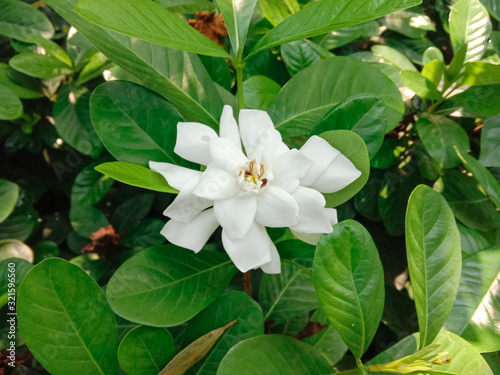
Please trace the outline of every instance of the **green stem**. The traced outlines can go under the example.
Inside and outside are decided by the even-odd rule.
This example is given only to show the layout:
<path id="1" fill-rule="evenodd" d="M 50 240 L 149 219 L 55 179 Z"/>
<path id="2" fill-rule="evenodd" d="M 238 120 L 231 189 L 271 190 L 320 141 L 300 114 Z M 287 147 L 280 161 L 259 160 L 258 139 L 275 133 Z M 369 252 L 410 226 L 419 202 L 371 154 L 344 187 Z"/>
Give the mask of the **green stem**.
<path id="1" fill-rule="evenodd" d="M 243 85 L 243 69 L 245 64 L 241 62 L 241 60 L 234 62 L 235 72 L 236 70 L 237 87 L 238 105 L 240 110 L 244 108 L 244 104 Z"/>
<path id="2" fill-rule="evenodd" d="M 353 370 L 349 370 L 337 372 L 332 375 L 358 375 L 360 374 L 359 369 L 351 369 Z"/>
<path id="3" fill-rule="evenodd" d="M 356 363 L 362 375 L 366 375 L 368 374 L 368 370 L 367 366 L 366 366 L 362 363 L 361 359 L 357 358 L 356 359 Z"/>

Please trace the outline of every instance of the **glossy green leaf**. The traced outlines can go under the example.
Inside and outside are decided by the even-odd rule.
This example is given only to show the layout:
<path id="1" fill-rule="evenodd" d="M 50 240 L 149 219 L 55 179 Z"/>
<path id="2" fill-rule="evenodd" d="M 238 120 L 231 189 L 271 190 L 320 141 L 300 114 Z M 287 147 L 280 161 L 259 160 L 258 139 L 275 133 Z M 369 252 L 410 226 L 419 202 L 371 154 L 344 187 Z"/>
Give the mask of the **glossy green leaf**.
<path id="1" fill-rule="evenodd" d="M 264 17 L 274 26 L 275 26 L 282 22 L 286 19 L 300 10 L 300 5 L 298 0 L 259 0 L 259 7 Z"/>
<path id="2" fill-rule="evenodd" d="M 41 12 L 28 3 L 16 0 L 0 0 L 0 9 L 2 9 L 0 16 L 0 34 L 15 39 L 29 43 L 32 41 L 32 35 L 38 35 L 48 39 L 52 38 L 54 34 L 54 29 L 48 18 Z"/>
<path id="3" fill-rule="evenodd" d="M 461 239 L 462 253 L 462 257 L 463 259 L 480 251 L 491 247 L 490 243 L 483 235 L 483 234 L 464 225 L 457 221 L 457 226 L 459 230 Z"/>
<path id="4" fill-rule="evenodd" d="M 14 120 L 20 118 L 23 114 L 23 105 L 20 99 L 11 88 L 0 83 L 0 120 Z"/>
<path id="5" fill-rule="evenodd" d="M 343 189 L 337 192 L 324 195 L 326 199 L 326 207 L 336 207 L 353 197 L 365 184 L 368 179 L 370 171 L 369 158 L 368 152 L 365 144 L 361 137 L 351 131 L 345 130 L 333 130 L 321 134 L 320 136 L 326 140 L 335 148 L 348 158 L 361 173 L 360 177 L 352 183 Z"/>
<path id="6" fill-rule="evenodd" d="M 321 118 L 335 105 L 352 96 L 362 94 L 372 94 L 380 96 L 387 107 L 387 114 L 389 123 L 387 131 L 392 130 L 399 122 L 404 111 L 400 92 L 388 77 L 368 64 L 348 57 L 333 57 L 318 62 L 303 70 L 293 77 L 282 89 L 268 111 L 276 127 L 284 137 L 307 135 Z"/>
<path id="7" fill-rule="evenodd" d="M 71 224 L 75 231 L 82 236 L 89 238 L 91 238 L 92 233 L 96 232 L 101 228 L 108 226 L 109 222 L 105 215 L 99 210 L 91 206 L 72 206 L 70 212 L 70 216 Z"/>
<path id="8" fill-rule="evenodd" d="M 423 55 L 423 60 L 424 66 L 428 64 L 430 62 L 434 60 L 438 60 L 444 63 L 445 62 L 443 54 L 439 48 L 435 47 L 428 47 L 430 48 L 426 49 Z"/>
<path id="9" fill-rule="evenodd" d="M 120 245 L 136 250 L 142 250 L 154 246 L 163 244 L 165 241 L 165 237 L 160 233 L 165 224 L 163 220 L 152 218 L 148 218 L 132 225 L 120 238 Z"/>
<path id="10" fill-rule="evenodd" d="M 87 89 L 73 82 L 68 82 L 61 87 L 58 94 L 56 102 L 53 108 L 53 113 L 56 130 L 63 140 L 80 152 L 93 157 L 97 157 L 102 152 L 103 146 L 92 125 L 89 110 L 89 100 L 90 94 Z"/>
<path id="11" fill-rule="evenodd" d="M 416 71 L 415 67 L 407 57 L 398 51 L 390 47 L 383 45 L 374 45 L 371 49 L 373 52 L 379 55 L 383 58 L 389 62 L 402 70 L 407 70 Z"/>
<path id="12" fill-rule="evenodd" d="M 115 318 L 101 289 L 82 269 L 62 259 L 50 258 L 34 267 L 24 280 L 19 290 L 17 309 L 20 334 L 36 358 L 46 370 L 53 374 L 96 375 L 113 375 L 118 374 L 117 348 L 118 342 Z M 79 366 L 74 366 L 76 360 Z"/>
<path id="13" fill-rule="evenodd" d="M 462 107 L 467 114 L 472 114 L 472 116 L 466 116 L 469 117 L 498 116 L 500 115 L 500 84 L 496 84 L 494 85 L 490 85 L 472 86 L 460 93 L 451 97 L 450 101 L 456 104 L 459 108 Z M 485 129 L 484 125 L 481 134 L 484 134 Z M 486 122 L 495 121 L 487 119 Z"/>
<path id="14" fill-rule="evenodd" d="M 266 110 L 273 101 L 280 90 L 281 86 L 269 78 L 264 76 L 253 76 L 243 82 L 244 99 L 246 107 L 252 109 Z"/>
<path id="15" fill-rule="evenodd" d="M 327 50 L 331 50 L 343 46 L 356 40 L 359 38 L 365 39 L 378 34 L 381 25 L 375 20 L 367 22 L 347 27 L 312 38 L 312 42 L 316 43 Z"/>
<path id="16" fill-rule="evenodd" d="M 142 166 L 133 163 L 123 162 L 109 162 L 98 165 L 95 169 L 101 173 L 115 180 L 134 186 L 156 191 L 176 194 L 178 191 L 169 186 L 164 177 L 160 174 Z"/>
<path id="17" fill-rule="evenodd" d="M 4 221 L 7 217 L 11 214 L 15 207 L 19 196 L 19 186 L 13 182 L 8 180 L 0 179 L 0 222 Z"/>
<path id="18" fill-rule="evenodd" d="M 298 264 L 312 271 L 314 255 L 315 251 L 315 246 L 304 242 L 300 240 L 291 239 L 293 240 L 286 240 L 276 243 L 276 246 L 280 255 L 281 259 L 286 259 Z"/>
<path id="19" fill-rule="evenodd" d="M 322 34 L 349 26 L 359 24 L 382 16 L 397 10 L 417 5 L 421 2 L 417 0 L 395 0 L 390 2 L 382 1 L 370 1 L 369 3 L 359 0 L 326 0 L 313 3 L 303 9 L 292 16 L 285 20 L 263 37 L 252 50 L 252 54 L 271 47 L 293 41 Z"/>
<path id="20" fill-rule="evenodd" d="M 122 340 L 118 349 L 118 360 L 122 369 L 129 375 L 157 375 L 175 355 L 175 347 L 173 338 L 167 329 L 144 326 L 138 326 L 128 332 Z"/>
<path id="21" fill-rule="evenodd" d="M 368 179 L 365 185 L 354 197 L 354 205 L 356 209 L 360 214 L 369 219 L 373 221 L 380 221 L 381 219 L 379 211 L 378 202 L 379 194 L 382 182 L 384 178 L 384 173 L 376 170 L 372 170 Z"/>
<path id="22" fill-rule="evenodd" d="M 31 99 L 43 97 L 43 94 L 37 91 L 22 86 L 17 84 L 17 83 L 10 79 L 8 74 L 9 66 L 4 63 L 0 63 L 0 86 L 5 86 L 12 90 L 19 98 L 24 99 Z"/>
<path id="23" fill-rule="evenodd" d="M 45 79 L 68 75 L 72 73 L 72 68 L 54 57 L 33 53 L 26 52 L 16 55 L 9 61 L 9 65 L 16 70 L 33 77 Z"/>
<path id="24" fill-rule="evenodd" d="M 109 190 L 115 181 L 100 173 L 94 169 L 93 162 L 91 164 L 82 169 L 78 174 L 73 184 L 71 191 L 71 205 L 93 205 L 100 201 Z"/>
<path id="25" fill-rule="evenodd" d="M 500 213 L 496 211 L 495 207 L 487 195 L 480 190 L 478 184 L 475 179 L 464 174 L 458 171 L 453 170 L 446 173 L 435 183 L 434 189 L 443 194 L 450 206 L 456 218 L 468 227 L 482 232 L 491 230 L 500 227 Z"/>
<path id="26" fill-rule="evenodd" d="M 441 60 L 435 59 L 426 64 L 422 70 L 421 74 L 425 78 L 431 82 L 436 88 L 438 87 L 444 72 L 445 65 Z"/>
<path id="27" fill-rule="evenodd" d="M 292 76 L 316 62 L 324 58 L 334 56 L 328 50 L 308 40 L 300 40 L 289 43 L 283 44 L 280 48 L 282 58 L 286 65 L 288 71 Z"/>
<path id="28" fill-rule="evenodd" d="M 420 7 L 412 7 L 411 9 L 394 12 L 389 14 L 384 17 L 384 22 L 388 29 L 398 32 L 410 38 L 418 39 L 424 37 L 428 31 L 436 31 L 435 27 L 432 21 L 428 16 L 424 15 Z"/>
<path id="29" fill-rule="evenodd" d="M 417 131 L 426 149 L 435 161 L 443 168 L 451 168 L 455 167 L 460 163 L 460 159 L 457 155 L 454 148 L 455 146 L 462 153 L 467 153 L 470 145 L 469 137 L 464 129 L 452 120 L 446 117 L 437 115 L 427 115 L 418 119 L 416 126 Z"/>
<path id="30" fill-rule="evenodd" d="M 232 349 L 224 358 L 219 366 L 218 375 L 232 375 L 236 374 L 245 375 L 265 374 L 268 375 L 303 375 L 330 374 L 333 370 L 324 357 L 309 345 L 293 338 L 281 335 L 261 335 L 244 341 L 237 344 Z"/>
<path id="31" fill-rule="evenodd" d="M 465 65 L 465 71 L 463 74 L 462 80 L 460 81 L 461 85 L 483 85 L 500 84 L 500 65 L 497 65 L 484 62 L 470 62 Z"/>
<path id="32" fill-rule="evenodd" d="M 25 241 L 29 238 L 36 228 L 38 224 L 39 215 L 32 205 L 28 204 L 25 201 L 25 204 L 16 207 L 9 217 L 0 224 L 0 239 L 16 239 L 21 241 Z"/>
<path id="33" fill-rule="evenodd" d="M 498 339 L 500 332 L 500 328 L 496 322 L 496 318 L 500 312 L 500 247 L 480 251 L 463 260 L 461 278 L 457 296 L 452 310 L 445 324 L 446 329 L 461 336 L 474 346 L 480 352 L 500 351 L 500 343 Z"/>
<path id="34" fill-rule="evenodd" d="M 39 263 L 44 260 L 48 258 L 54 257 L 58 257 L 60 254 L 59 246 L 53 241 L 41 241 L 36 244 L 33 249 L 35 258 L 34 259 L 34 263 Z"/>
<path id="35" fill-rule="evenodd" d="M 146 194 L 136 195 L 127 200 L 116 208 L 110 220 L 115 230 L 119 233 L 145 217 L 151 209 L 155 196 L 151 193 L 144 193 Z"/>
<path id="36" fill-rule="evenodd" d="M 466 44 L 468 44 L 465 62 L 472 61 L 479 61 L 483 55 L 487 46 L 490 33 L 492 28 L 488 12 L 479 0 L 458 0 L 454 5 L 451 11 L 449 25 L 451 42 L 455 53 Z"/>
<path id="37" fill-rule="evenodd" d="M 441 331 L 433 342 L 440 345 L 436 352 L 446 352 L 448 356 L 453 359 L 447 364 L 435 367 L 435 374 L 439 374 L 439 371 L 463 375 L 467 374 L 482 375 L 493 375 L 493 373 L 483 358 L 472 345 L 463 339 L 451 332 L 445 331 Z M 368 362 L 368 365 L 386 363 L 416 353 L 418 349 L 419 332 L 405 338 Z M 381 375 L 390 375 L 383 373 L 378 373 Z"/>
<path id="38" fill-rule="evenodd" d="M 385 132 L 388 127 L 388 110 L 381 98 L 374 95 L 357 95 L 346 99 L 332 108 L 313 128 L 310 135 L 318 135 L 326 131 L 342 129 L 353 131 L 361 137 L 366 145 L 370 158 L 373 158 L 382 144 Z"/>
<path id="39" fill-rule="evenodd" d="M 73 67 L 73 63 L 71 59 L 66 52 L 60 45 L 53 41 L 42 37 L 37 35 L 32 35 L 32 42 L 43 48 L 41 52 L 38 48 L 36 52 L 44 55 L 48 55 L 53 57 L 64 63 L 69 67 Z"/>
<path id="40" fill-rule="evenodd" d="M 206 355 L 186 372 L 187 375 L 215 375 L 220 362 L 229 350 L 238 343 L 253 336 L 262 335 L 264 332 L 264 323 L 262 311 L 259 305 L 251 298 L 243 292 L 231 291 L 222 296 L 195 317 L 189 321 L 183 335 L 183 344 L 186 345 L 198 339 L 203 335 L 218 328 L 232 321 L 237 321 L 232 327 L 227 328 L 210 350 Z"/>
<path id="41" fill-rule="evenodd" d="M 136 0 L 132 2 L 124 0 L 80 0 L 76 7 L 77 12 L 86 19 L 99 25 L 121 33 L 167 47 L 202 54 L 227 58 L 229 55 L 222 48 L 189 25 L 177 16 L 158 4 L 147 0 Z"/>
<path id="42" fill-rule="evenodd" d="M 175 108 L 163 98 L 155 93 L 133 83 L 121 81 L 103 83 L 91 94 L 90 106 L 92 121 L 98 135 L 111 154 L 118 160 L 139 164 L 143 166 L 148 166 L 149 161 L 164 162 L 180 164 L 181 158 L 174 153 L 174 149 L 178 122 L 183 122 L 182 118 Z"/>
<path id="43" fill-rule="evenodd" d="M 124 263 L 116 272 L 108 283 L 107 296 L 111 306 L 116 313 L 126 319 L 139 323 L 154 326 L 174 326 L 190 319 L 215 300 L 227 286 L 237 271 L 233 264 L 225 254 L 205 251 L 196 254 L 191 251 L 171 245 L 153 247 L 139 253 Z M 189 294 L 184 292 L 190 290 Z"/>
<path id="44" fill-rule="evenodd" d="M 426 185 L 419 185 L 410 196 L 406 217 L 406 242 L 408 265 L 420 329 L 420 348 L 423 348 L 431 343 L 438 334 L 451 310 L 457 293 L 460 278 L 461 254 L 460 236 L 451 210 L 443 197 Z"/>
<path id="45" fill-rule="evenodd" d="M 418 167 L 423 177 L 429 180 L 436 180 L 441 175 L 442 169 L 435 161 L 431 156 L 425 147 L 422 142 L 416 142 L 414 147 L 415 157 Z"/>
<path id="46" fill-rule="evenodd" d="M 368 231 L 358 222 L 351 220 L 346 220 L 335 225 L 331 234 L 324 235 L 319 241 L 314 262 L 314 283 L 320 304 L 328 319 L 340 334 L 347 345 L 356 358 L 361 358 L 370 344 L 378 328 L 382 315 L 384 303 L 384 278 L 382 264 L 379 257 L 377 249 Z"/>
<path id="47" fill-rule="evenodd" d="M 417 71 L 403 70 L 401 73 L 401 78 L 407 87 L 413 91 L 419 96 L 425 99 L 429 99 L 436 100 L 441 99 L 442 95 L 435 86 L 433 82 L 432 82 Z"/>
<path id="48" fill-rule="evenodd" d="M 310 271 L 287 260 L 283 260 L 281 264 L 281 274 L 264 274 L 260 285 L 259 294 L 259 302 L 262 307 L 264 314 L 264 320 L 272 320 L 275 325 L 283 323 L 290 319 L 319 307 Z"/>
<path id="49" fill-rule="evenodd" d="M 97 253 L 86 253 L 71 259 L 70 263 L 77 265 L 81 268 L 90 276 L 96 281 L 98 281 L 105 275 L 109 268 L 109 263 L 105 259 L 101 259 Z"/>
<path id="50" fill-rule="evenodd" d="M 34 255 L 32 249 L 21 241 L 14 239 L 5 239 L 0 241 L 0 261 L 7 259 L 14 258 L 18 258 L 23 259 L 33 264 L 34 259 Z"/>
<path id="51" fill-rule="evenodd" d="M 211 126 L 217 126 L 223 105 L 219 95 L 211 79 L 197 56 L 180 51 L 170 49 L 123 35 L 96 25 L 84 19 L 76 13 L 75 6 L 78 0 L 47 0 L 48 4 L 72 25 L 95 46 L 110 59 L 127 71 L 142 80 L 152 88 L 172 102 L 187 121 L 198 121 Z"/>
<path id="52" fill-rule="evenodd" d="M 481 133 L 481 138 L 480 159 L 481 164 L 487 167 L 500 167 L 500 117 L 496 117 L 494 118 L 489 118 L 484 121 L 483 127 Z"/>
<path id="53" fill-rule="evenodd" d="M 96 52 L 90 59 L 89 62 L 85 65 L 81 71 L 78 76 L 77 83 L 79 84 L 83 84 L 102 75 L 105 69 L 106 69 L 111 67 L 115 65 L 110 61 L 108 59 L 105 55 L 100 52 Z"/>
<path id="54" fill-rule="evenodd" d="M 477 160 L 473 157 L 467 154 L 462 154 L 457 149 L 457 153 L 466 168 L 482 186 L 493 203 L 500 209 L 500 184 L 490 172 Z"/>
<path id="55" fill-rule="evenodd" d="M 242 54 L 251 19 L 258 0 L 237 1 L 239 0 L 217 0 L 217 3 L 224 19 L 233 51 L 235 57 Z"/>

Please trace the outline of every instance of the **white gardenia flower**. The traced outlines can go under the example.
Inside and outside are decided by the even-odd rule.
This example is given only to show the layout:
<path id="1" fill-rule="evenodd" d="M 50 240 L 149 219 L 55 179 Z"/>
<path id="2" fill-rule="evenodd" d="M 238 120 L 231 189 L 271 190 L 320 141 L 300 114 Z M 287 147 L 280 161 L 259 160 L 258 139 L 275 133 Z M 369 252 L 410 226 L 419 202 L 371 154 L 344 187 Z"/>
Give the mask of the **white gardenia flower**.
<path id="1" fill-rule="evenodd" d="M 323 233 L 330 233 L 337 220 L 336 209 L 325 208 L 325 199 L 322 193 L 331 193 L 342 189 L 357 179 L 361 174 L 349 160 L 325 140 L 316 136 L 311 137 L 300 150 L 288 148 L 283 142 L 280 133 L 276 130 L 267 112 L 258 110 L 240 110 L 238 128 L 231 106 L 225 106 L 220 121 L 220 135 L 206 125 L 191 122 L 179 123 L 177 127 L 177 138 L 174 152 L 186 160 L 207 166 L 203 172 L 167 163 L 150 161 L 151 170 L 161 173 L 172 187 L 179 190 L 179 194 L 163 214 L 170 218 L 161 232 L 171 243 L 197 252 L 201 250 L 218 226 L 222 225 L 222 240 L 224 248 L 238 269 L 243 272 L 260 267 L 266 273 L 280 273 L 280 259 L 276 248 L 266 231 L 265 227 L 289 227 L 297 237 L 314 244 Z"/>

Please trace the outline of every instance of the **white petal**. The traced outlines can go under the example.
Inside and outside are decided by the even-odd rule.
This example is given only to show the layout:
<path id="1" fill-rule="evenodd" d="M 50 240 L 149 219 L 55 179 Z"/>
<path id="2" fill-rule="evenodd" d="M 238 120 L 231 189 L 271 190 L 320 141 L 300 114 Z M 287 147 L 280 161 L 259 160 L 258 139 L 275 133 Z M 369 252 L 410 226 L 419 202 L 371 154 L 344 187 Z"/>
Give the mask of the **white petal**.
<path id="1" fill-rule="evenodd" d="M 188 224 L 183 223 L 170 219 L 160 233 L 167 238 L 167 240 L 176 245 L 182 247 L 192 250 L 196 252 L 199 252 L 219 225 L 216 219 L 213 209 L 209 209 L 202 212 L 198 215 Z"/>
<path id="2" fill-rule="evenodd" d="M 341 153 L 334 148 L 325 140 L 317 136 L 313 136 L 301 147 L 300 151 L 311 160 L 313 161 L 313 164 L 306 175 L 301 180 L 301 184 L 305 186 L 311 186 L 324 172 L 331 163 Z"/>
<path id="3" fill-rule="evenodd" d="M 235 196 L 229 199 L 221 200 L 214 203 L 215 214 L 218 221 L 228 236 L 232 239 L 241 239 L 247 234 L 254 220 L 257 209 L 257 202 L 256 195 L 252 193 L 240 196 Z"/>
<path id="4" fill-rule="evenodd" d="M 221 169 L 222 169 L 234 174 L 236 176 L 240 168 L 248 161 L 247 157 L 243 154 L 242 149 L 235 146 L 233 142 L 227 139 L 223 138 L 218 138 L 210 141 L 209 146 L 210 154 L 214 164 Z"/>
<path id="5" fill-rule="evenodd" d="M 297 225 L 290 227 L 293 231 L 301 233 L 328 233 L 332 232 L 332 227 L 328 216 L 325 211 L 324 207 L 326 203 L 325 199 L 321 193 L 313 189 L 307 188 L 300 186 L 292 195 L 299 205 L 299 221 Z"/>
<path id="6" fill-rule="evenodd" d="M 184 185 L 175 199 L 166 209 L 163 214 L 168 217 L 182 223 L 188 223 L 203 210 L 213 205 L 213 201 L 193 195 L 194 188 L 198 185 L 199 180 L 199 176 L 196 176 L 189 181 Z"/>
<path id="7" fill-rule="evenodd" d="M 337 210 L 333 208 L 325 208 L 325 212 L 327 216 L 329 219 L 330 223 L 332 226 L 338 223 L 338 221 Z"/>
<path id="8" fill-rule="evenodd" d="M 177 126 L 177 133 L 176 144 L 174 148 L 175 153 L 185 159 L 192 162 L 204 165 L 208 165 L 211 160 L 208 144 L 209 141 L 214 138 L 218 138 L 216 132 L 208 126 L 198 123 L 186 122 L 182 123 L 180 122 Z"/>
<path id="9" fill-rule="evenodd" d="M 268 263 L 261 266 L 262 271 L 269 274 L 277 274 L 281 273 L 281 266 L 280 257 L 275 245 L 271 242 L 270 251 L 271 249 L 271 261 Z"/>
<path id="10" fill-rule="evenodd" d="M 180 191 L 187 181 L 200 176 L 202 172 L 172 164 L 159 162 L 150 161 L 149 166 L 152 171 L 160 173 L 167 181 L 170 186 Z"/>
<path id="11" fill-rule="evenodd" d="M 352 162 L 340 153 L 332 162 L 320 177 L 312 184 L 309 186 L 319 191 L 325 193 L 332 193 L 341 190 L 356 180 L 362 173 L 356 168 Z"/>
<path id="12" fill-rule="evenodd" d="M 241 191 L 237 180 L 236 175 L 232 175 L 225 171 L 211 164 L 207 168 L 202 174 L 198 183 L 193 192 L 196 196 L 207 199 L 212 201 L 230 198 L 236 195 Z"/>
<path id="13" fill-rule="evenodd" d="M 239 270 L 243 272 L 259 267 L 272 261 L 272 256 L 271 247 L 273 244 L 264 227 L 254 222 L 246 236 L 241 239 L 234 240 L 229 237 L 225 230 L 222 231 L 222 241 L 225 249 L 231 259 Z"/>
<path id="14" fill-rule="evenodd" d="M 293 235 L 304 242 L 305 242 L 312 245 L 316 245 L 323 234 L 324 233 L 300 233 L 292 230 Z"/>
<path id="15" fill-rule="evenodd" d="M 257 222 L 267 227 L 290 227 L 298 224 L 299 207 L 296 201 L 289 193 L 282 189 L 272 186 L 268 186 L 263 189 L 261 193 L 257 195 L 257 212 L 255 218 Z"/>
<path id="16" fill-rule="evenodd" d="M 241 137 L 247 154 L 250 159 L 256 159 L 259 163 L 263 159 L 270 161 L 290 149 L 282 142 L 281 134 L 275 129 L 271 119 L 266 111 L 254 110 L 240 110 L 239 122 Z"/>
<path id="17" fill-rule="evenodd" d="M 221 116 L 219 133 L 221 138 L 229 139 L 235 146 L 241 150 L 241 143 L 238 126 L 235 119 L 233 115 L 233 110 L 231 106 L 225 105 Z"/>
<path id="18" fill-rule="evenodd" d="M 289 192 L 293 192 L 299 185 L 299 179 L 303 178 L 306 175 L 313 164 L 312 160 L 307 157 L 300 150 L 293 149 L 282 154 L 271 162 L 272 171 L 274 178 L 272 182 L 273 186 L 279 187 Z"/>

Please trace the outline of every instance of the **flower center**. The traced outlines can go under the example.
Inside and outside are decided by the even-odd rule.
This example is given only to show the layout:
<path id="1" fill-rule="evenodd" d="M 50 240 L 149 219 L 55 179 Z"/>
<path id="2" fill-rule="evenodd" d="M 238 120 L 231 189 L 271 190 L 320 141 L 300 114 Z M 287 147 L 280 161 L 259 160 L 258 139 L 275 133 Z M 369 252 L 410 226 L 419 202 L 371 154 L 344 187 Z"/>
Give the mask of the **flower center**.
<path id="1" fill-rule="evenodd" d="M 270 166 L 263 163 L 257 163 L 254 159 L 253 161 L 248 162 L 239 170 L 238 175 L 238 181 L 239 185 L 243 191 L 252 191 L 257 193 L 269 183 L 273 178 L 270 168 Z"/>

